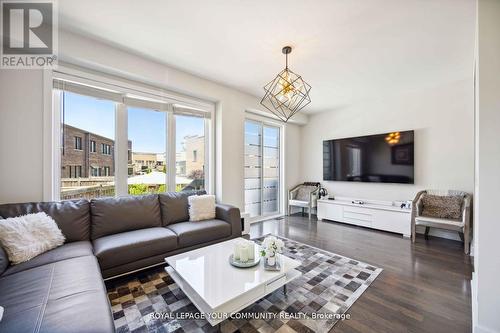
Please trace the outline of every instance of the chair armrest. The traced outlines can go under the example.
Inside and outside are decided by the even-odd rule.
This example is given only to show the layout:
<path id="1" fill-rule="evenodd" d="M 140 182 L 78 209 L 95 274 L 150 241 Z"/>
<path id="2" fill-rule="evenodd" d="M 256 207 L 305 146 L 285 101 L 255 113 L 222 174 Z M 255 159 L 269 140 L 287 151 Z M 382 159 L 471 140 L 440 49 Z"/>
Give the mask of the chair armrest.
<path id="1" fill-rule="evenodd" d="M 316 207 L 317 205 L 318 194 L 320 189 L 321 188 L 316 188 L 316 189 L 310 192 L 310 203 L 311 207 Z"/>
<path id="2" fill-rule="evenodd" d="M 469 225 L 470 223 L 470 215 L 471 201 L 471 197 L 470 195 L 466 195 L 464 198 L 464 203 L 462 213 L 462 220 L 464 223 L 464 225 Z"/>
<path id="3" fill-rule="evenodd" d="M 298 192 L 298 190 L 302 184 L 301 184 L 299 185 L 298 185 L 288 191 L 288 198 L 289 200 L 293 200 L 293 195 L 297 190 Z"/>
<path id="4" fill-rule="evenodd" d="M 216 218 L 225 221 L 231 225 L 231 237 L 241 237 L 242 233 L 241 217 L 239 208 L 230 205 L 222 204 L 216 204 Z"/>
<path id="5" fill-rule="evenodd" d="M 420 216 L 422 212 L 422 196 L 427 192 L 425 191 L 422 191 L 418 192 L 413 200 L 412 205 L 412 206 L 415 211 L 415 216 Z"/>

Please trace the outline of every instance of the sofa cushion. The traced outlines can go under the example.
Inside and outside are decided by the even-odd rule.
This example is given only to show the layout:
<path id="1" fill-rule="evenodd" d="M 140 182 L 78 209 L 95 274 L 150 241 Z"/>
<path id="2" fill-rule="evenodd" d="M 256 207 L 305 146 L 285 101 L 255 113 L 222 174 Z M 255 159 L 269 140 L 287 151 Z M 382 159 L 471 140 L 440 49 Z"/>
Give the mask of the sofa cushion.
<path id="1" fill-rule="evenodd" d="M 9 261 L 8 257 L 6 253 L 0 243 L 0 275 L 2 275 L 9 265 Z"/>
<path id="2" fill-rule="evenodd" d="M 17 265 L 10 266 L 4 273 L 5 276 L 9 275 L 30 269 L 44 265 L 50 264 L 58 261 L 84 256 L 93 256 L 93 252 L 92 245 L 89 241 L 81 241 L 77 242 L 68 243 L 37 256 L 30 260 Z"/>
<path id="3" fill-rule="evenodd" d="M 94 248 L 94 252 L 98 259 L 102 269 L 106 269 L 156 255 L 163 254 L 173 250 L 177 248 L 177 238 L 176 234 L 167 228 L 159 227 L 154 227 L 120 233 L 99 238 L 93 241 Z"/>
<path id="4" fill-rule="evenodd" d="M 4 316 L 0 324 L 0 332 L 56 332 L 60 333 L 73 332 L 114 332 L 113 318 L 110 309 L 109 304 L 97 261 L 94 256 L 82 256 L 45 265 L 0 278 L 0 303 L 5 309 Z"/>
<path id="5" fill-rule="evenodd" d="M 138 196 L 110 197 L 94 199 L 91 200 L 91 236 L 92 240 L 105 236 L 132 230 L 161 226 L 161 216 L 159 203 L 157 195 Z"/>
<path id="6" fill-rule="evenodd" d="M 178 222 L 189 221 L 188 197 L 192 195 L 199 195 L 206 194 L 207 191 L 201 190 L 199 191 L 173 192 L 168 192 L 159 194 L 159 198 L 161 209 L 162 220 L 163 226 Z"/>
<path id="7" fill-rule="evenodd" d="M 227 237 L 231 236 L 231 225 L 224 221 L 216 219 L 211 220 L 207 220 L 199 222 L 181 222 L 169 225 L 168 228 L 175 232 L 178 238 L 179 247 L 186 247 Z"/>
<path id="8" fill-rule="evenodd" d="M 10 204 L 6 204 L 0 205 L 0 215 L 6 218 L 19 216 L 33 213 L 44 212 L 53 218 L 62 232 L 66 239 L 66 242 L 81 241 L 89 240 L 90 234 L 90 203 L 86 200 L 82 199 L 80 200 L 70 200 L 58 202 L 42 202 Z"/>
<path id="9" fill-rule="evenodd" d="M 2 275 L 9 265 L 9 260 L 7 254 L 2 247 L 1 243 L 0 245 L 0 275 Z M 0 218 L 1 221 L 3 219 L 1 215 Z"/>
<path id="10" fill-rule="evenodd" d="M 423 209 L 421 215 L 429 217 L 458 220 L 461 219 L 462 211 L 462 205 L 464 200 L 463 196 L 444 196 L 438 195 L 424 194 L 422 198 Z"/>

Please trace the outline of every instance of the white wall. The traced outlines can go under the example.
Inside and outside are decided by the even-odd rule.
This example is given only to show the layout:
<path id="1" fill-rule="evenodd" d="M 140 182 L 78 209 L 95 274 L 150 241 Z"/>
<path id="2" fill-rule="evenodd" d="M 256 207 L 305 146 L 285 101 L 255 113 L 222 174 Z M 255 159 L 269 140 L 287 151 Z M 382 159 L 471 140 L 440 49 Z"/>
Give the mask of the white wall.
<path id="1" fill-rule="evenodd" d="M 472 193 L 474 188 L 474 143 L 473 84 L 471 67 L 471 78 L 446 85 L 408 93 L 388 99 L 362 102 L 334 110 L 310 116 L 308 124 L 302 127 L 302 168 L 304 181 L 321 181 L 332 195 L 383 200 L 411 200 L 419 189 L 453 189 L 464 190 Z M 415 130 L 415 185 L 340 182 L 322 181 L 322 140 L 391 132 L 399 130 Z M 431 230 L 434 235 L 441 234 L 436 230 Z M 454 233 L 452 238 L 459 239 Z"/>
<path id="2" fill-rule="evenodd" d="M 38 70 L 0 70 L 0 202 L 36 201 L 42 199 L 42 173 L 43 130 L 42 113 L 43 108 L 42 85 L 42 72 Z"/>
<path id="3" fill-rule="evenodd" d="M 236 90 L 118 49 L 102 43 L 91 40 L 85 37 L 62 31 L 59 34 L 59 60 L 79 66 L 170 89 L 179 92 L 216 102 L 216 193 L 220 201 L 244 208 L 244 185 L 243 154 L 245 109 L 260 109 L 258 98 Z M 0 184 L 13 185 L 0 188 L 0 203 L 19 201 L 42 200 L 42 125 L 43 100 L 42 93 L 42 73 L 37 71 L 0 70 L 2 101 L 0 131 L 2 140 L 0 155 L 2 159 L 0 178 Z M 289 124 L 288 135 L 292 142 L 299 134 L 297 125 Z M 298 165 L 298 154 L 289 154 L 288 158 L 291 164 Z M 295 182 L 298 175 L 292 172 L 290 181 Z M 299 121 L 304 121 L 308 118 L 299 114 Z M 12 138 L 18 139 L 13 142 Z"/>
<path id="4" fill-rule="evenodd" d="M 500 318 L 499 314 L 500 300 L 500 244 L 498 240 L 500 233 L 500 226 L 498 205 L 500 198 L 500 97 L 499 93 L 500 81 L 500 0 L 478 0 L 478 78 L 476 88 L 477 93 L 476 116 L 476 176 L 475 207 L 474 244 L 475 252 L 475 270 L 472 289 L 473 327 L 475 333 L 481 333 L 500 332 Z"/>

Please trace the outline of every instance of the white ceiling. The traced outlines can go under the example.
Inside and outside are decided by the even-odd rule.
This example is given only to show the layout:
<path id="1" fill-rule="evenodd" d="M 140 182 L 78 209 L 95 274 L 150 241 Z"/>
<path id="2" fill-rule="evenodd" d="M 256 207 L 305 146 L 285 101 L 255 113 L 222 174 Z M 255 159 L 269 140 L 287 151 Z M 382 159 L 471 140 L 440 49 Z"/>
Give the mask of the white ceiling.
<path id="1" fill-rule="evenodd" d="M 262 87 L 284 67 L 284 58 L 281 52 L 282 45 L 290 45 L 294 48 L 290 58 L 290 67 L 312 85 L 312 102 L 308 108 L 309 113 L 339 108 L 357 101 L 388 97 L 410 90 L 419 89 L 471 77 L 474 51 L 475 0 L 469 0 L 213 0 L 207 1 L 197 0 L 65 0 L 59 2 L 60 28 L 83 34 L 186 71 L 236 88 L 256 96 L 263 95 Z"/>

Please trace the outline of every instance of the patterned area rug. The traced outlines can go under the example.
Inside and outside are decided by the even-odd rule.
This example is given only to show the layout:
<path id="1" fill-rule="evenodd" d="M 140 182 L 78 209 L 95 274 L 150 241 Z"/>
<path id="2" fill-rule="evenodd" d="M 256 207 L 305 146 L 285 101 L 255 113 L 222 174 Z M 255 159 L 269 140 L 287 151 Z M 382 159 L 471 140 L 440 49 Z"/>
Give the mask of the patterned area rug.
<path id="1" fill-rule="evenodd" d="M 259 332 L 263 333 L 279 331 L 284 332 L 328 332 L 341 317 L 348 318 L 347 310 L 362 294 L 380 273 L 383 269 L 282 237 L 286 249 L 284 254 L 301 262 L 298 269 L 304 274 L 287 285 L 287 294 L 280 288 L 240 312 L 264 314 L 258 318 L 243 319 L 239 318 L 225 320 L 220 326 L 221 332 Z M 165 271 L 162 267 L 106 283 L 117 332 L 217 332 L 220 327 L 212 327 L 205 319 L 179 319 L 174 316 L 153 316 L 154 313 L 186 313 L 195 314 L 199 312 L 196 308 Z M 264 237 L 254 240 L 259 244 Z"/>

